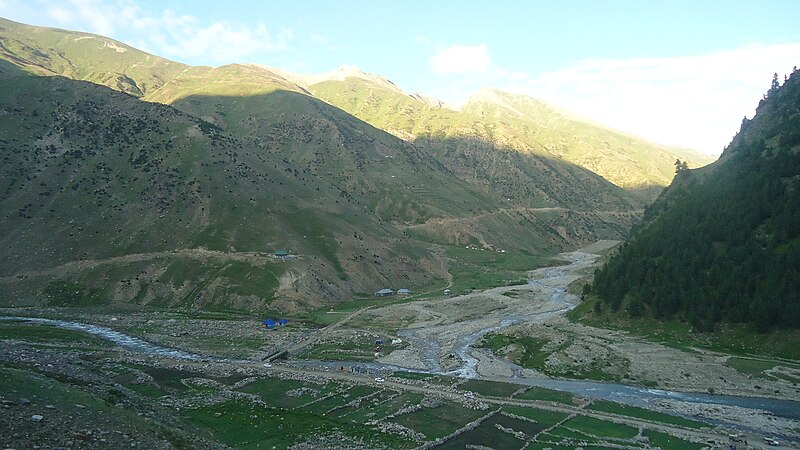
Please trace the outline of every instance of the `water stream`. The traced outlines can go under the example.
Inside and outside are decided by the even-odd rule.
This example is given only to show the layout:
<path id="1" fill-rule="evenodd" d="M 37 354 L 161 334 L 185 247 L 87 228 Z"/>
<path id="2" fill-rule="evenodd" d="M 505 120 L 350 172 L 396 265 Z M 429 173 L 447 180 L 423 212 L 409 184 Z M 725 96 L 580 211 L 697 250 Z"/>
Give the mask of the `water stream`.
<path id="1" fill-rule="evenodd" d="M 568 392 L 590 398 L 609 400 L 644 407 L 661 400 L 674 400 L 692 403 L 733 406 L 766 411 L 778 416 L 800 421 L 800 401 L 669 391 L 631 386 L 616 383 L 524 377 L 518 376 L 522 368 L 504 360 L 513 370 L 514 375 L 506 377 L 492 377 L 488 379 L 542 387 Z M 573 262 L 564 266 L 541 269 L 542 276 L 531 280 L 530 284 L 540 287 L 544 292 L 549 291 L 550 309 L 523 315 L 508 316 L 491 325 L 458 337 L 453 351 L 464 363 L 454 370 L 444 371 L 439 362 L 440 344 L 433 339 L 418 336 L 419 329 L 402 330 L 399 334 L 405 337 L 414 346 L 421 349 L 421 357 L 428 370 L 410 370 L 426 373 L 457 376 L 467 378 L 483 378 L 476 372 L 477 360 L 472 354 L 472 345 L 485 334 L 534 318 L 542 319 L 559 314 L 574 307 L 576 302 L 569 302 L 569 295 L 563 287 L 548 285 L 547 280 L 563 276 L 569 268 L 586 261 L 586 256 L 576 253 Z M 0 316 L 0 320 L 21 321 L 45 324 L 76 330 L 101 337 L 131 351 L 147 354 L 196 361 L 218 361 L 237 362 L 227 359 L 209 357 L 171 348 L 163 347 L 103 326 L 68 321 L 40 318 Z M 290 361 L 291 365 L 333 369 L 342 366 L 361 372 L 387 373 L 393 371 L 410 369 L 386 364 L 362 362 Z"/>
<path id="2" fill-rule="evenodd" d="M 103 326 L 87 324 L 76 322 L 42 318 L 28 317 L 0 316 L 0 320 L 11 321 L 19 321 L 51 325 L 56 327 L 76 330 L 103 338 L 131 351 L 153 355 L 196 361 L 212 360 L 213 358 L 195 354 L 180 350 L 165 347 L 154 344 L 141 339 Z"/>

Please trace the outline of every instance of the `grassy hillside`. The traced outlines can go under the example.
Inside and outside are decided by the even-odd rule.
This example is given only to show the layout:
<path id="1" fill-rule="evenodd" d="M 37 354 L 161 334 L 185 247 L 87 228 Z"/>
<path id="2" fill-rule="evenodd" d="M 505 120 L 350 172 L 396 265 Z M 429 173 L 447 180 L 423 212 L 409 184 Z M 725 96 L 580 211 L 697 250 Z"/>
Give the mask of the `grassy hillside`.
<path id="1" fill-rule="evenodd" d="M 4 63 L 0 103 L 5 115 L 0 130 L 0 148 L 3 159 L 1 193 L 2 275 L 9 291 L 17 292 L 3 301 L 34 301 L 25 294 L 56 304 L 125 301 L 144 303 L 174 303 L 265 308 L 275 295 L 290 298 L 313 293 L 304 300 L 313 304 L 336 295 L 367 291 L 397 278 L 422 284 L 431 282 L 438 274 L 424 243 L 409 240 L 402 231 L 383 222 L 379 216 L 365 212 L 366 199 L 359 199 L 345 188 L 307 174 L 286 159 L 267 159 L 268 151 L 235 138 L 212 125 L 162 105 L 149 103 L 92 84 L 55 77 L 31 77 Z M 279 263 L 265 255 L 280 249 L 303 255 L 296 263 Z M 409 202 L 408 213 L 422 206 Z M 454 198 L 471 198 L 460 190 Z"/>
<path id="2" fill-rule="evenodd" d="M 563 234 L 599 237 L 624 236 L 625 231 L 635 218 L 635 211 L 644 204 L 644 200 L 608 182 L 589 170 L 565 161 L 556 155 L 519 149 L 525 146 L 508 135 L 493 134 L 494 125 L 481 121 L 471 114 L 456 112 L 424 99 L 407 95 L 392 86 L 364 77 L 353 76 L 320 82 L 307 87 L 313 94 L 378 127 L 404 138 L 431 155 L 461 180 L 482 191 L 511 203 L 518 213 L 557 218 L 555 226 Z"/>
<path id="3" fill-rule="evenodd" d="M 634 316 L 650 316 L 660 319 L 680 319 L 690 323 L 698 330 L 710 330 L 719 322 L 744 323 L 764 332 L 773 327 L 800 328 L 800 219 L 800 119 L 800 76 L 796 71 L 782 87 L 772 89 L 761 103 L 753 120 L 743 123 L 742 128 L 717 163 L 701 170 L 680 172 L 671 186 L 646 213 L 646 224 L 596 276 L 595 290 L 603 301 L 601 306 L 617 310 L 622 308 Z"/>
<path id="4" fill-rule="evenodd" d="M 343 111 L 306 94 L 305 89 L 273 71 L 257 66 L 228 65 L 211 70 L 188 71 L 145 99 L 170 104 L 188 113 L 206 119 L 231 132 L 252 139 L 276 157 L 281 157 L 311 175 L 321 177 L 350 193 L 358 193 L 353 200 L 386 221 L 410 230 L 423 239 L 450 244 L 476 244 L 489 248 L 519 248 L 539 254 L 593 239 L 622 236 L 633 219 L 635 201 L 628 202 L 630 195 L 583 169 L 552 160 L 534 167 L 522 157 L 475 141 L 473 145 L 483 152 L 479 159 L 466 167 L 443 163 L 449 148 L 461 142 L 443 139 L 410 144 L 366 124 Z M 521 169 L 505 172 L 493 167 L 497 159 L 516 158 Z M 466 172 L 478 174 L 471 178 Z"/>
<path id="5" fill-rule="evenodd" d="M 636 192 L 646 201 L 652 200 L 671 179 L 675 159 L 687 160 L 694 167 L 710 162 L 710 158 L 690 151 L 665 147 L 591 123 L 574 118 L 536 99 L 495 90 L 484 90 L 473 96 L 461 110 L 457 111 L 415 96 L 410 96 L 364 77 L 325 80 L 312 85 L 308 89 L 319 97 L 372 124 L 411 141 L 458 140 L 467 143 L 480 141 L 488 148 L 504 150 L 497 153 L 503 158 L 510 153 L 519 154 L 529 166 L 542 159 L 563 160 L 596 173 L 620 187 Z M 483 155 L 471 155 L 469 145 L 461 145 L 456 152 L 460 157 L 471 156 L 473 160 L 480 160 Z M 515 159 L 498 168 L 505 172 L 521 168 Z M 457 156 L 448 154 L 442 161 L 447 165 Z"/>
<path id="6" fill-rule="evenodd" d="M 100 84 L 136 96 L 141 96 L 157 89 L 166 82 L 188 68 L 188 66 L 149 54 L 109 38 L 93 34 L 26 25 L 0 18 L 0 58 L 7 60 L 32 72 L 44 75 L 61 75 L 71 78 Z"/>
<path id="7" fill-rule="evenodd" d="M 542 149 L 550 154 L 597 173 L 618 186 L 632 190 L 660 187 L 669 184 L 674 173 L 674 163 L 676 159 L 687 160 L 692 168 L 710 163 L 712 158 L 686 149 L 672 148 L 648 142 L 643 139 L 576 118 L 534 98 L 488 89 L 477 93 L 464 107 L 462 111 L 478 116 L 494 124 L 494 133 L 517 143 L 517 151 Z"/>

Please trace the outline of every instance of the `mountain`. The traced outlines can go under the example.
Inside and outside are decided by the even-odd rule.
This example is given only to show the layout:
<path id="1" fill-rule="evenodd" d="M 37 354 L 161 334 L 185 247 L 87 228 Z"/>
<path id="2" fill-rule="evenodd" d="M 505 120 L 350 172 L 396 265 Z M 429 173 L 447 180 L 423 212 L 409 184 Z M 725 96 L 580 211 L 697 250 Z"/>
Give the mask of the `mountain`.
<path id="1" fill-rule="evenodd" d="M 386 219 L 420 220 L 470 208 L 479 211 L 494 209 L 493 202 L 469 192 L 456 178 L 416 154 L 412 147 L 378 130 L 368 129 L 373 136 L 363 137 L 357 121 L 325 134 L 359 158 L 347 172 L 320 177 L 313 165 L 301 166 L 274 148 L 281 143 L 291 146 L 309 137 L 296 129 L 277 129 L 281 136 L 262 143 L 240 139 L 209 123 L 167 106 L 143 101 L 94 84 L 57 77 L 29 76 L 8 63 L 2 64 L 0 105 L 4 116 L 0 145 L 3 157 L 2 188 L 2 274 L 10 295 L 4 301 L 24 301 L 30 291 L 54 305 L 111 301 L 190 306 L 262 309 L 275 297 L 317 305 L 323 300 L 392 283 L 427 284 L 445 276 L 426 242 L 408 238 L 408 232 Z M 277 261 L 268 254 L 285 248 L 303 257 L 290 264 Z M 430 188 L 425 195 L 410 190 L 423 182 L 405 173 L 418 174 Z M 375 177 L 360 176 L 368 172 L 381 174 Z M 321 159 L 336 155 L 315 153 Z"/>
<path id="2" fill-rule="evenodd" d="M 368 293 L 385 286 L 424 286 L 447 279 L 462 262 L 447 260 L 454 244 L 508 250 L 507 257 L 531 261 L 596 236 L 623 234 L 628 218 L 610 218 L 598 229 L 584 216 L 561 220 L 567 212 L 521 212 L 505 200 L 477 191 L 462 182 L 429 154 L 310 96 L 298 86 L 259 67 L 234 65 L 217 68 L 186 68 L 149 94 L 176 107 L 151 102 L 92 83 L 55 76 L 31 76 L 31 66 L 17 56 L 0 65 L 0 106 L 3 112 L 0 148 L 3 160 L 0 204 L 5 214 L 0 218 L 3 304 L 92 305 L 109 303 L 247 310 L 311 308 L 333 299 Z M 269 256 L 276 250 L 289 250 L 300 257 L 283 262 Z"/>
<path id="3" fill-rule="evenodd" d="M 694 168 L 712 161 L 709 157 L 684 149 L 666 147 L 580 119 L 536 99 L 492 89 L 483 89 L 470 98 L 459 111 L 417 96 L 407 95 L 392 85 L 375 81 L 372 77 L 361 75 L 342 76 L 339 72 L 329 78 L 306 86 L 313 94 L 374 125 L 407 140 L 420 144 L 435 139 L 459 140 L 467 143 L 455 151 L 461 155 L 471 153 L 468 143 L 477 140 L 503 151 L 497 153 L 517 153 L 531 160 L 563 160 L 596 173 L 618 186 L 638 193 L 645 202 L 652 201 L 671 179 L 674 161 L 678 159 L 686 161 Z M 442 162 L 447 165 L 453 158 L 445 155 Z M 508 165 L 499 169 L 514 171 L 515 167 Z"/>
<path id="4" fill-rule="evenodd" d="M 497 284 L 516 280 L 549 255 L 599 239 L 621 239 L 639 214 L 643 199 L 555 155 L 535 155 L 516 150 L 510 140 L 505 148 L 482 134 L 428 134 L 411 142 L 392 135 L 315 96 L 310 88 L 324 82 L 358 80 L 396 93 L 415 107 L 444 111 L 441 104 L 405 94 L 383 78 L 347 68 L 321 78 L 295 76 L 263 66 L 233 64 L 216 68 L 184 66 L 137 50 L 102 36 L 24 25 L 0 20 L 0 109 L 4 118 L 0 131 L 2 166 L 0 278 L 5 304 L 87 305 L 117 303 L 266 311 L 313 308 L 331 300 L 367 295 L 383 287 L 443 286 L 454 281 L 463 285 Z M 279 249 L 292 252 L 288 261 L 270 256 Z"/>
<path id="5" fill-rule="evenodd" d="M 363 73 L 352 67 L 344 67 L 331 73 L 318 76 L 295 75 L 278 69 L 255 66 L 230 65 L 223 68 L 195 67 L 190 68 L 181 65 L 180 70 L 170 72 L 171 78 L 163 77 L 157 89 L 144 90 L 142 95 L 134 94 L 146 100 L 170 104 L 224 127 L 229 123 L 236 125 L 238 133 L 253 133 L 253 128 L 238 118 L 249 118 L 249 123 L 270 121 L 272 116 L 281 114 L 265 101 L 265 94 L 276 90 L 309 94 L 306 88 L 320 80 L 361 80 L 430 106 L 434 103 L 415 97 L 406 96 L 389 81 L 375 75 Z M 486 172 L 472 177 L 460 177 L 483 190 L 493 190 L 490 194 L 511 199 L 527 207 L 571 207 L 566 198 L 582 199 L 584 205 L 599 205 L 599 211 L 609 211 L 621 206 L 626 213 L 642 207 L 642 201 L 614 188 L 591 172 L 563 163 L 556 157 L 532 162 L 524 155 L 516 155 L 507 151 L 496 151 L 495 145 L 485 145 L 485 141 L 459 137 L 458 142 L 467 139 L 468 147 L 478 146 L 481 151 L 471 156 L 468 166 L 489 165 Z M 58 57 L 69 62 L 70 67 L 89 67 L 81 71 L 63 71 L 55 73 L 86 81 L 99 82 L 109 76 L 96 76 L 112 70 L 132 79 L 137 86 L 146 84 L 140 78 L 153 76 L 148 72 L 143 74 L 137 71 L 141 65 L 138 61 L 125 66 L 120 56 L 134 51 L 109 54 L 106 50 L 111 47 L 128 48 L 124 44 L 94 35 L 30 26 L 4 21 L 3 41 L 19 41 L 13 48 L 25 48 L 24 52 L 7 54 L 5 58 L 13 62 L 25 61 L 24 68 L 34 68 L 37 72 L 54 71 L 52 65 L 36 65 L 39 60 L 30 55 L 40 54 L 49 55 L 48 46 L 51 41 L 87 42 L 92 41 L 103 41 L 94 46 L 96 61 L 91 60 L 73 46 L 63 44 L 57 51 Z M 521 171 L 510 164 L 497 164 L 512 157 L 527 172 L 549 170 L 549 174 L 521 180 L 513 179 L 510 186 L 491 177 L 497 176 L 514 178 Z M 208 104 L 204 101 L 215 96 L 223 97 L 240 96 L 253 97 L 247 101 L 243 99 L 233 111 L 227 103 Z M 440 156 L 434 152 L 433 156 L 443 163 L 451 163 L 453 159 L 447 152 Z M 281 106 L 289 114 L 296 113 L 291 109 L 299 105 L 287 100 L 287 104 Z M 223 121 L 217 113 L 218 108 L 224 108 L 223 114 L 234 114 Z M 631 223 L 629 219 L 622 219 L 620 231 Z M 139 51 L 139 58 L 156 58 Z M 526 190 L 517 186 L 531 180 Z M 104 83 L 105 85 L 117 90 L 116 83 Z M 95 77 L 79 77 L 85 73 L 92 73 Z M 574 179 L 567 181 L 562 179 L 564 174 Z M 182 100 L 190 96 L 192 104 Z M 492 161 L 478 161 L 486 156 Z M 614 207 L 606 208 L 609 199 Z M 435 149 L 423 148 L 428 154 Z M 291 98 L 278 95 L 271 98 Z M 535 188 L 535 193 L 527 192 Z M 595 195 L 596 189 L 601 195 Z"/>
<path id="6" fill-rule="evenodd" d="M 645 213 L 645 223 L 628 243 L 596 274 L 594 289 L 604 304 L 616 310 L 624 307 L 632 316 L 647 315 L 663 319 L 676 318 L 688 321 L 698 330 L 706 330 L 721 322 L 753 324 L 760 332 L 775 327 L 800 328 L 800 209 L 800 74 L 796 70 L 781 87 L 776 82 L 761 102 L 753 119 L 744 121 L 739 132 L 717 162 L 701 169 L 679 171 L 670 187 Z"/>

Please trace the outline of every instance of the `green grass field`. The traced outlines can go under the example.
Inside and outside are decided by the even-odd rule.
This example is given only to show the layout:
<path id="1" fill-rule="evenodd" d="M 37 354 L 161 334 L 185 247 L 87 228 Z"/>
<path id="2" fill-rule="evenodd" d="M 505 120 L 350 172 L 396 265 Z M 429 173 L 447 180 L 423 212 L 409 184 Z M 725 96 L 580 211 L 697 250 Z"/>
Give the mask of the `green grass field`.
<path id="1" fill-rule="evenodd" d="M 243 401 L 234 400 L 226 402 L 182 411 L 181 415 L 193 424 L 206 430 L 223 444 L 239 449 L 271 448 L 276 447 L 281 449 L 326 435 L 344 435 L 362 442 L 369 446 L 388 446 L 399 449 L 412 447 L 413 443 L 397 436 L 379 432 L 373 428 L 302 411 L 290 411 L 278 409 L 267 409 Z"/>
<path id="2" fill-rule="evenodd" d="M 707 447 L 706 445 L 687 441 L 655 430 L 644 430 L 642 433 L 643 436 L 647 437 L 652 446 L 664 450 L 700 450 Z"/>
<path id="3" fill-rule="evenodd" d="M 509 397 L 514 393 L 523 389 L 524 389 L 524 386 L 511 383 L 506 383 L 471 379 L 457 386 L 461 389 L 473 392 L 477 394 L 495 397 Z"/>
<path id="4" fill-rule="evenodd" d="M 649 421 L 675 425 L 683 427 L 696 429 L 711 428 L 708 424 L 674 415 L 667 414 L 659 412 L 613 402 L 599 400 L 595 400 L 586 409 L 612 413 L 641 419 Z"/>
<path id="5" fill-rule="evenodd" d="M 461 428 L 468 423 L 473 421 L 486 414 L 486 411 L 477 411 L 463 407 L 454 403 L 445 403 L 435 407 L 427 407 L 415 412 L 401 415 L 393 419 L 393 421 L 413 429 L 423 434 L 429 439 L 434 439 L 446 436 Z"/>
<path id="6" fill-rule="evenodd" d="M 505 406 L 501 409 L 508 413 L 527 418 L 539 424 L 545 428 L 550 427 L 562 421 L 568 417 L 568 415 L 564 413 L 533 408 L 514 406 Z"/>
<path id="7" fill-rule="evenodd" d="M 618 439 L 631 439 L 637 436 L 639 432 L 636 428 L 626 425 L 609 422 L 585 416 L 577 416 L 563 423 L 562 428 L 566 428 L 578 431 L 591 436 L 604 437 L 608 437 Z"/>
<path id="8" fill-rule="evenodd" d="M 548 401 L 572 405 L 574 397 L 571 393 L 548 389 L 534 386 L 515 396 L 514 398 L 525 400 L 535 400 Z"/>

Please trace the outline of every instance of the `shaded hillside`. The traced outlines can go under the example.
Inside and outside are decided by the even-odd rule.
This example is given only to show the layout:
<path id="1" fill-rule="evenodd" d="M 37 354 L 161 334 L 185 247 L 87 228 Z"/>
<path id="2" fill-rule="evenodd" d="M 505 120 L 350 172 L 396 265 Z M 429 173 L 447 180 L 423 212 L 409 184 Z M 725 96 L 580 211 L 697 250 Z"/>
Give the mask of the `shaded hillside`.
<path id="1" fill-rule="evenodd" d="M 428 138 L 415 141 L 413 145 L 394 138 L 329 105 L 303 93 L 304 89 L 268 70 L 257 66 L 230 65 L 207 70 L 188 71 L 144 99 L 170 104 L 181 110 L 202 118 L 236 134 L 281 147 L 281 151 L 292 163 L 296 163 L 315 173 L 327 173 L 353 188 L 369 181 L 375 175 L 367 171 L 356 177 L 350 168 L 363 166 L 363 150 L 353 146 L 357 140 L 346 136 L 359 134 L 371 143 L 382 146 L 381 155 L 399 167 L 413 167 L 414 172 L 399 171 L 388 174 L 399 185 L 407 185 L 410 177 L 417 179 L 424 174 L 425 167 L 452 172 L 461 180 L 483 192 L 491 199 L 501 198 L 511 206 L 526 207 L 560 207 L 583 211 L 610 210 L 628 213 L 640 204 L 633 196 L 607 182 L 593 173 L 554 158 L 537 158 L 497 146 L 480 139 Z M 466 212 L 481 213 L 482 203 L 463 198 L 459 207 L 447 207 L 444 212 L 461 216 Z M 430 179 L 427 186 L 417 186 L 415 190 L 420 198 L 432 193 L 438 198 L 448 198 L 447 190 L 433 185 L 439 180 Z M 296 130 L 305 137 L 300 143 L 285 139 L 285 130 Z M 402 162 L 389 147 L 403 149 Z M 363 186 L 364 193 L 375 187 Z M 320 152 L 328 154 L 328 159 L 322 158 Z M 399 220 L 408 222 L 401 214 Z"/>
<path id="2" fill-rule="evenodd" d="M 295 165 L 280 159 L 268 161 L 262 148 L 251 146 L 207 123 L 163 105 L 153 104 L 91 84 L 57 77 L 30 77 L 3 63 L 0 102 L 4 117 L 0 130 L 0 148 L 3 160 L 0 192 L 2 239 L 2 275 L 23 301 L 26 288 L 36 293 L 43 281 L 65 277 L 54 283 L 51 294 L 88 302 L 120 301 L 182 303 L 190 306 L 221 302 L 221 306 L 263 309 L 275 297 L 291 298 L 305 296 L 310 304 L 351 292 L 370 291 L 374 285 L 393 279 L 426 283 L 438 275 L 425 244 L 408 239 L 403 232 L 364 210 L 364 201 L 356 202 L 350 192 L 299 170 Z M 266 255 L 281 248 L 305 256 L 294 264 L 277 263 Z M 207 259 L 201 252 L 185 253 L 183 249 L 209 250 Z M 460 189 L 453 198 L 471 198 Z"/>
<path id="3" fill-rule="evenodd" d="M 346 189 L 366 182 L 346 172 L 361 156 L 351 154 L 351 138 L 340 139 L 335 129 L 341 124 L 352 130 L 354 135 L 370 140 L 385 141 L 385 136 L 337 109 L 312 99 L 305 87 L 324 79 L 350 80 L 359 79 L 410 98 L 385 79 L 349 68 L 321 77 L 293 75 L 281 70 L 249 65 L 230 65 L 217 68 L 184 66 L 143 53 L 112 40 L 89 34 L 26 25 L 4 20 L 0 36 L 8 49 L 2 57 L 34 73 L 61 74 L 72 78 L 95 82 L 153 101 L 173 105 L 260 147 L 273 149 L 274 155 L 316 171 L 316 176 L 337 177 L 333 182 Z M 436 198 L 424 203 L 431 205 L 457 198 L 471 205 L 461 208 L 436 208 L 463 218 L 473 215 L 483 217 L 483 203 L 508 210 L 518 208 L 530 213 L 531 208 L 565 208 L 581 216 L 580 223 L 572 223 L 569 214 L 561 214 L 562 221 L 554 220 L 549 211 L 541 221 L 556 225 L 547 232 L 534 234 L 523 243 L 515 243 L 529 249 L 551 252 L 582 243 L 595 237 L 619 238 L 624 235 L 642 202 L 625 192 L 615 188 L 591 173 L 546 155 L 541 158 L 515 155 L 513 144 L 501 145 L 492 142 L 482 135 L 474 137 L 459 136 L 440 142 L 445 136 L 439 135 L 413 146 L 393 141 L 383 145 L 401 146 L 427 164 L 454 174 L 483 200 L 472 203 L 471 196 L 454 196 L 432 184 L 415 186 L 411 198 L 432 193 Z M 499 239 L 495 236 L 474 236 L 477 229 L 489 230 L 476 223 L 445 234 L 458 237 L 452 244 Z M 391 217 L 407 225 L 423 219 L 415 212 L 394 211 L 392 199 L 378 199 L 379 208 L 392 209 Z M 414 102 L 432 106 L 439 105 L 414 96 Z M 118 84 L 115 79 L 123 74 L 132 84 Z M 498 246 L 510 247 L 507 239 L 501 237 Z M 493 228 L 494 234 L 503 236 L 503 229 Z M 569 234 L 575 228 L 584 228 L 579 234 Z M 366 171 L 368 178 L 380 175 Z M 362 190 L 371 191 L 374 187 L 364 186 Z M 319 154 L 333 152 L 324 159 Z"/>
<path id="4" fill-rule="evenodd" d="M 49 75 L 57 74 L 80 80 L 93 82 L 152 101 L 171 103 L 191 95 L 251 96 L 277 89 L 313 94 L 375 126 L 408 140 L 420 137 L 435 139 L 480 140 L 502 150 L 510 150 L 531 156 L 566 161 L 599 174 L 616 185 L 637 192 L 647 203 L 668 183 L 672 162 L 677 156 L 694 166 L 706 163 L 708 159 L 698 154 L 660 146 L 595 125 L 574 119 L 534 99 L 491 90 L 480 92 L 458 113 L 424 97 L 406 95 L 388 80 L 347 67 L 322 76 L 299 75 L 259 66 L 190 67 L 139 51 L 118 41 L 92 34 L 25 25 L 0 18 L 0 57 L 34 73 Z M 226 122 L 234 123 L 236 111 L 246 111 L 246 106 L 227 110 L 233 115 Z M 204 119 L 215 123 L 212 110 Z M 227 83 L 217 84 L 218 77 L 228 77 Z M 468 156 L 470 149 L 468 145 L 459 152 Z M 482 154 L 470 156 L 478 163 Z M 514 170 L 509 163 L 499 169 Z M 439 161 L 450 167 L 450 159 Z M 539 184 L 551 181 L 541 178 Z M 249 131 L 247 126 L 238 132 Z"/>
<path id="5" fill-rule="evenodd" d="M 595 290 L 604 303 L 615 309 L 624 308 L 632 315 L 651 315 L 657 318 L 682 318 L 704 331 L 720 321 L 752 323 L 761 331 L 776 326 L 800 328 L 800 208 L 800 75 L 796 71 L 781 88 L 774 87 L 760 104 L 752 121 L 745 120 L 740 131 L 717 162 L 703 169 L 679 172 L 671 186 L 646 213 L 644 226 L 596 276 Z"/>
<path id="6" fill-rule="evenodd" d="M 532 162 L 543 159 L 562 160 L 595 172 L 618 186 L 636 192 L 646 201 L 652 200 L 671 179 L 672 164 L 677 157 L 687 161 L 694 167 L 710 162 L 709 158 L 694 152 L 662 146 L 594 124 L 574 118 L 536 99 L 495 90 L 486 89 L 473 96 L 461 110 L 457 111 L 419 97 L 407 95 L 395 87 L 374 81 L 367 77 L 350 76 L 346 78 L 337 77 L 311 85 L 307 88 L 317 96 L 374 125 L 413 142 L 427 141 L 444 138 L 465 142 L 480 141 L 499 149 L 511 150 Z M 484 154 L 471 155 L 471 147 L 467 145 L 457 151 L 464 157 L 479 161 Z M 509 161 L 498 169 L 508 171 L 520 169 Z M 444 165 L 459 164 L 450 158 L 441 158 Z"/>

